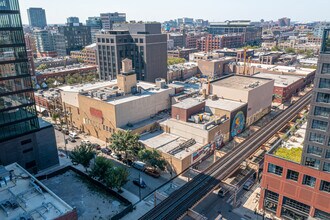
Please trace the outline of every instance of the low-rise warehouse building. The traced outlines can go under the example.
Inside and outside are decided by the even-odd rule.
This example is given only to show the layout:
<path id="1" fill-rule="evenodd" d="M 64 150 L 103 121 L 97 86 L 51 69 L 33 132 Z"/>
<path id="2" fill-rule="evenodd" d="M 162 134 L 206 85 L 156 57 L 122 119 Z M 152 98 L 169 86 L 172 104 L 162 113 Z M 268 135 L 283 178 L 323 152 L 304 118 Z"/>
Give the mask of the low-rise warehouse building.
<path id="1" fill-rule="evenodd" d="M 161 112 L 170 108 L 171 97 L 175 92 L 175 88 L 168 88 L 165 84 L 165 80 L 158 80 L 156 84 L 144 82 L 137 82 L 135 73 L 125 73 L 117 76 L 117 80 L 74 86 L 67 86 L 59 88 L 61 91 L 61 97 L 65 110 L 69 115 L 68 120 L 73 126 L 98 138 L 106 141 L 112 134 L 119 129 L 128 128 L 134 132 L 141 133 L 148 130 L 155 124 L 154 120 L 149 123 L 140 123 L 146 120 L 154 117 Z M 138 124 L 141 126 L 134 126 Z"/>
<path id="2" fill-rule="evenodd" d="M 236 101 L 244 103 L 247 103 L 246 125 L 249 126 L 270 112 L 271 108 L 273 93 L 274 84 L 274 80 L 263 78 L 255 77 L 241 76 L 235 75 L 237 76 L 230 76 L 216 80 L 212 81 L 213 82 L 203 84 L 203 89 L 205 89 L 207 94 L 211 94 L 223 99 L 227 99 Z"/>
<path id="3" fill-rule="evenodd" d="M 222 76 L 226 73 L 227 73 L 231 72 L 229 66 L 230 63 L 235 62 L 236 59 L 232 57 L 221 57 L 221 58 L 210 60 L 198 60 L 198 72 L 199 74 L 213 78 L 217 78 Z"/>

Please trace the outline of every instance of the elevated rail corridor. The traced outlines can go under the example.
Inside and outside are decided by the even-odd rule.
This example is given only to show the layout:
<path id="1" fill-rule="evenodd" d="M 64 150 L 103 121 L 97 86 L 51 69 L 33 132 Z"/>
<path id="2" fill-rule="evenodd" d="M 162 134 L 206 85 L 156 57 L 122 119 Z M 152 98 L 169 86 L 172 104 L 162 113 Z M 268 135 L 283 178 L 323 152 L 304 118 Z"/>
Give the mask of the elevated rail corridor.
<path id="1" fill-rule="evenodd" d="M 287 109 L 278 115 L 271 121 L 240 144 L 232 151 L 213 164 L 202 173 L 198 174 L 196 177 L 173 193 L 170 196 L 160 203 L 154 208 L 141 217 L 140 220 L 173 220 L 178 218 L 183 215 L 186 211 L 202 198 L 209 192 L 213 190 L 222 180 L 236 170 L 243 161 L 250 156 L 257 150 L 289 121 L 293 118 L 305 107 L 310 103 L 312 91 L 308 92 L 308 93 Z"/>

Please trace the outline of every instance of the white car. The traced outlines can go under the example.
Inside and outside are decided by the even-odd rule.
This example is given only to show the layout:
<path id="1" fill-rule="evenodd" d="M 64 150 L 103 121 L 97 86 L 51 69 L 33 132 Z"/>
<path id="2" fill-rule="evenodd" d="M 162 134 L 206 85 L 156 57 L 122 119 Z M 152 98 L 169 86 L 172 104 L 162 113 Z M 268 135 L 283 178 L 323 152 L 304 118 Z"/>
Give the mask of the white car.
<path id="1" fill-rule="evenodd" d="M 76 139 L 78 137 L 77 133 L 73 132 L 71 132 L 69 133 L 69 137 L 70 137 L 74 139 Z"/>

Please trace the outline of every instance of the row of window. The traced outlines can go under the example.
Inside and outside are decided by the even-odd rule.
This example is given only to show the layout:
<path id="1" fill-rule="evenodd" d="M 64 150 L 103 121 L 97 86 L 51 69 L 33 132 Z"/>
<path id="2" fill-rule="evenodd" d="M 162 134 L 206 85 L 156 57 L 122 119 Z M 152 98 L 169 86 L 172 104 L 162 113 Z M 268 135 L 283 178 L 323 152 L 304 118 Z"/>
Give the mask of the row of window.
<path id="1" fill-rule="evenodd" d="M 118 38 L 118 43 L 144 43 L 144 39 L 142 38 L 129 39 L 125 38 L 124 39 L 122 38 Z M 114 43 L 114 39 L 112 37 L 111 39 L 107 38 L 99 38 L 98 37 L 97 42 L 102 43 Z"/>
<path id="2" fill-rule="evenodd" d="M 321 169 L 320 168 L 321 163 L 320 160 L 313 158 L 310 157 L 306 157 L 305 164 L 306 166 L 317 169 Z M 330 163 L 325 162 L 324 161 L 322 170 L 326 172 L 330 172 Z"/>
<path id="3" fill-rule="evenodd" d="M 268 173 L 271 173 L 280 176 L 282 176 L 283 172 L 283 167 L 279 166 L 269 163 L 268 166 Z M 315 187 L 316 179 L 317 178 L 304 174 L 302 184 L 310 187 Z M 297 182 L 299 177 L 299 172 L 292 170 L 288 169 L 287 172 L 286 179 L 291 180 Z M 319 190 L 321 191 L 328 192 L 330 193 L 330 182 L 329 182 L 322 180 L 321 181 L 321 182 Z"/>
<path id="4" fill-rule="evenodd" d="M 323 107 L 317 106 L 315 106 L 314 113 L 315 116 L 318 116 L 328 118 L 330 115 L 330 108 Z"/>
<path id="5" fill-rule="evenodd" d="M 112 129 L 111 127 L 104 125 L 103 126 L 103 130 L 107 131 L 111 133 L 115 133 L 115 129 Z"/>
<path id="6" fill-rule="evenodd" d="M 322 134 L 311 132 L 310 134 L 309 141 L 315 142 L 321 144 L 327 144 L 325 143 L 326 139 L 326 136 L 323 134 Z M 327 145 L 328 144 L 329 147 L 330 145 L 330 140 L 329 138 Z"/>
<path id="7" fill-rule="evenodd" d="M 288 197 L 283 196 L 283 201 L 282 205 L 283 205 L 281 212 L 281 216 L 287 217 L 290 219 L 292 219 L 307 220 L 310 212 L 310 206 L 295 200 Z M 271 212 L 276 213 L 278 205 L 279 198 L 279 194 L 271 191 L 267 189 L 265 192 L 265 201 L 264 205 L 266 210 Z M 317 209 L 315 209 L 314 218 L 317 219 L 323 220 L 328 219 L 330 219 L 330 213 L 325 212 Z"/>

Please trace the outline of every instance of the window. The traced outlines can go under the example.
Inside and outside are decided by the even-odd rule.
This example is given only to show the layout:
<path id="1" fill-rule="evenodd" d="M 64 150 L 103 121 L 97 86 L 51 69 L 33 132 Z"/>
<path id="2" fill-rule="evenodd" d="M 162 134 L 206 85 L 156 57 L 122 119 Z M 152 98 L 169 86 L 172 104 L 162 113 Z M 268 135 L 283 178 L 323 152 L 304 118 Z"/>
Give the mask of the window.
<path id="1" fill-rule="evenodd" d="M 306 157 L 305 165 L 310 167 L 318 169 L 320 166 L 320 160 L 314 159 L 315 158 Z"/>
<path id="2" fill-rule="evenodd" d="M 308 145 L 307 152 L 307 153 L 312 154 L 319 156 L 323 155 L 322 154 L 322 148 L 314 146 Z"/>
<path id="3" fill-rule="evenodd" d="M 315 142 L 323 144 L 325 139 L 325 136 L 321 134 L 311 133 L 310 132 L 310 136 L 309 140 Z"/>
<path id="4" fill-rule="evenodd" d="M 320 190 L 322 191 L 329 192 L 330 194 L 330 182 L 329 182 L 322 180 L 320 186 Z"/>
<path id="5" fill-rule="evenodd" d="M 316 102 L 323 103 L 330 103 L 330 94 L 323 93 L 319 92 L 317 95 L 317 97 Z"/>
<path id="6" fill-rule="evenodd" d="M 330 150 L 326 150 L 326 153 L 325 158 L 330 158 Z"/>
<path id="7" fill-rule="evenodd" d="M 330 53 L 330 32 L 326 30 L 325 32 L 324 30 L 324 37 L 321 48 L 321 53 Z"/>
<path id="8" fill-rule="evenodd" d="M 21 145 L 25 145 L 32 142 L 32 139 L 29 139 L 21 141 Z"/>
<path id="9" fill-rule="evenodd" d="M 310 206 L 304 204 L 292 199 L 285 197 L 283 197 L 283 206 L 289 207 L 298 210 L 307 214 L 309 214 L 310 210 Z"/>
<path id="10" fill-rule="evenodd" d="M 139 39 L 139 42 L 142 43 L 145 41 L 143 39 Z"/>
<path id="11" fill-rule="evenodd" d="M 322 67 L 321 74 L 330 74 L 330 64 L 326 63 L 324 63 Z"/>
<path id="12" fill-rule="evenodd" d="M 308 175 L 304 175 L 303 181 L 302 184 L 305 185 L 312 187 L 313 187 L 315 186 L 316 178 L 313 177 Z"/>
<path id="13" fill-rule="evenodd" d="M 281 176 L 283 172 L 283 168 L 279 166 L 269 163 L 268 166 L 268 172 L 271 173 Z"/>
<path id="14" fill-rule="evenodd" d="M 323 130 L 321 131 L 326 131 L 327 129 L 328 123 L 323 121 L 317 120 L 313 120 L 312 124 L 312 128 L 314 129 Z"/>
<path id="15" fill-rule="evenodd" d="M 317 209 L 315 209 L 315 213 L 314 217 L 318 220 L 329 220 L 330 218 L 330 213 L 325 212 Z"/>
<path id="16" fill-rule="evenodd" d="M 288 169 L 287 176 L 286 178 L 294 181 L 298 181 L 299 173 L 295 171 L 291 170 Z"/>
<path id="17" fill-rule="evenodd" d="M 314 115 L 317 116 L 326 117 L 327 119 L 330 115 L 330 108 L 316 106 L 314 111 Z"/>
<path id="18" fill-rule="evenodd" d="M 330 79 L 326 79 L 322 78 L 320 79 L 319 88 L 323 88 L 330 89 Z"/>
<path id="19" fill-rule="evenodd" d="M 330 172 L 330 163 L 324 162 L 323 169 L 323 171 Z"/>
<path id="20" fill-rule="evenodd" d="M 276 213 L 278 202 L 279 194 L 273 192 L 268 190 L 266 190 L 265 197 L 265 206 L 264 208 L 269 211 L 274 212 Z"/>

